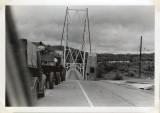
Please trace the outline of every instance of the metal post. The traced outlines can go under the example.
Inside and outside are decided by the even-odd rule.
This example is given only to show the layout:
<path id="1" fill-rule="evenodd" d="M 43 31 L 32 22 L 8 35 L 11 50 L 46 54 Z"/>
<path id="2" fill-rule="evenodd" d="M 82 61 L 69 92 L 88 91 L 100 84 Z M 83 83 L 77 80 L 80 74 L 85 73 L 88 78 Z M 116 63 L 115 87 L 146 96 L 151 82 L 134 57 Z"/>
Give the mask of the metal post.
<path id="1" fill-rule="evenodd" d="M 61 45 L 62 47 L 62 42 L 64 35 L 64 30 L 66 22 L 67 15 L 68 9 L 68 8 L 67 6 L 66 13 L 64 23 L 63 28 L 61 41 Z"/>
<path id="2" fill-rule="evenodd" d="M 67 47 L 69 47 L 68 44 L 68 16 L 67 19 Z"/>
<path id="3" fill-rule="evenodd" d="M 64 44 L 64 57 L 63 55 L 64 59 L 64 63 L 63 65 L 65 68 L 66 60 L 66 46 Z"/>
<path id="4" fill-rule="evenodd" d="M 83 40 L 82 51 L 84 51 L 83 58 L 83 74 L 82 75 L 84 78 L 85 80 L 85 47 L 86 39 L 85 35 L 86 27 L 86 18 L 85 20 L 84 29 L 83 36 Z"/>
<path id="5" fill-rule="evenodd" d="M 90 54 L 91 52 L 91 44 L 90 33 L 89 22 L 88 9 L 89 8 L 86 8 L 87 14 L 88 27 L 89 37 L 90 49 Z"/>
<path id="6" fill-rule="evenodd" d="M 68 11 L 68 7 L 67 6 L 66 12 L 64 24 L 63 29 L 62 35 L 61 44 L 62 46 L 62 42 L 64 35 L 64 29 L 66 24 L 66 20 Z M 66 57 L 65 59 L 66 55 L 66 45 L 64 45 L 64 64 L 63 64 L 65 68 L 66 61 Z M 66 38 L 65 36 L 65 40 L 66 42 Z"/>
<path id="7" fill-rule="evenodd" d="M 85 74 L 85 52 L 84 50 L 84 54 L 83 65 L 83 75 L 82 75 L 84 78 Z"/>
<path id="8" fill-rule="evenodd" d="M 140 46 L 140 55 L 139 68 L 139 79 L 141 76 L 141 58 L 142 46 L 142 37 L 141 35 Z"/>
<path id="9" fill-rule="evenodd" d="M 85 38 L 86 25 L 86 18 L 85 20 L 84 28 L 83 35 L 83 41 L 82 48 L 82 52 L 84 50 Z"/>

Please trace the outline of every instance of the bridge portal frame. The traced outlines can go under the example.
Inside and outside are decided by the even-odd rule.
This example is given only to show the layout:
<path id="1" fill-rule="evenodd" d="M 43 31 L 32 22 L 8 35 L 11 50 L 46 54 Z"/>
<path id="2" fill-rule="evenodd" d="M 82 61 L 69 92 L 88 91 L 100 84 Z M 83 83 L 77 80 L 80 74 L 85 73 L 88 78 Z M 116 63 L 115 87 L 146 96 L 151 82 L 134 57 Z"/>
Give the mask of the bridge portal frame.
<path id="1" fill-rule="evenodd" d="M 70 67 L 74 68 L 73 67 L 79 71 L 84 79 L 86 79 L 85 75 L 86 69 L 86 61 L 85 63 L 86 59 L 86 30 L 88 30 L 88 36 L 89 40 L 90 52 L 91 54 L 91 43 L 90 34 L 89 21 L 88 12 L 88 8 L 84 9 L 69 9 L 67 6 L 65 17 L 63 28 L 62 36 L 61 41 L 61 47 L 62 45 L 63 39 L 65 43 L 64 45 L 63 66 L 67 69 L 72 68 Z M 69 22 L 68 23 L 69 12 L 70 10 L 78 12 L 82 12 L 81 11 L 85 12 L 86 17 L 85 15 L 84 18 L 84 22 L 83 27 L 84 25 L 83 34 L 82 49 L 80 50 L 75 50 L 71 49 L 68 45 L 69 41 L 68 40 L 69 34 L 68 36 Z M 78 63 L 77 60 L 77 58 L 80 56 L 82 63 Z M 69 58 L 70 56 L 69 60 L 70 59 L 68 62 L 68 56 Z"/>

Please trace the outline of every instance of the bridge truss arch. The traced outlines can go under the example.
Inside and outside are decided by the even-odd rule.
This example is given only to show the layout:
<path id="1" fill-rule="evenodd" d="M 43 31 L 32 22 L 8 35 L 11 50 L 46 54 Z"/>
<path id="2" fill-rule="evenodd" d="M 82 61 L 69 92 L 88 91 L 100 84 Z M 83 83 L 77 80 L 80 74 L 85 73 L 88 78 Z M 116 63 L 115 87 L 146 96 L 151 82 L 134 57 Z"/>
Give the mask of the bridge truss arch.
<path id="1" fill-rule="evenodd" d="M 84 9 L 69 9 L 67 6 L 66 13 L 63 28 L 62 36 L 61 41 L 61 47 L 64 47 L 63 60 L 63 65 L 67 70 L 71 69 L 78 70 L 79 72 L 85 80 L 86 65 L 87 57 L 88 53 L 91 53 L 91 43 L 90 34 L 89 21 L 88 12 L 88 8 Z M 76 49 L 73 48 L 71 44 L 74 39 L 72 38 L 77 38 L 82 39 L 80 42 L 80 48 Z M 76 32 L 80 32 L 82 33 L 78 35 L 80 36 L 72 37 L 71 39 L 71 37 L 74 33 L 72 34 L 70 29 L 75 29 L 73 30 Z M 86 44 L 88 44 L 89 49 L 87 52 L 86 49 Z M 79 29 L 73 28 L 76 26 L 82 29 Z M 74 21 L 77 19 L 79 21 Z M 78 31 L 75 31 L 76 30 Z"/>

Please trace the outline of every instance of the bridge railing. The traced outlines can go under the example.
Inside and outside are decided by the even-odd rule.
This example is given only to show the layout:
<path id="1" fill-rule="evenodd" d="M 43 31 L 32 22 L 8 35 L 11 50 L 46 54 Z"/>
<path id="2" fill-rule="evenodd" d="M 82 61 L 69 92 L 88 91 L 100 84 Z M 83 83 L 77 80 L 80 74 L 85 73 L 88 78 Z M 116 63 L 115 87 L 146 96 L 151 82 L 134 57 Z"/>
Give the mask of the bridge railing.
<path id="1" fill-rule="evenodd" d="M 71 70 L 75 70 L 75 69 L 79 71 L 82 76 L 83 74 L 83 63 L 66 63 L 66 68 L 68 72 L 69 68 Z"/>

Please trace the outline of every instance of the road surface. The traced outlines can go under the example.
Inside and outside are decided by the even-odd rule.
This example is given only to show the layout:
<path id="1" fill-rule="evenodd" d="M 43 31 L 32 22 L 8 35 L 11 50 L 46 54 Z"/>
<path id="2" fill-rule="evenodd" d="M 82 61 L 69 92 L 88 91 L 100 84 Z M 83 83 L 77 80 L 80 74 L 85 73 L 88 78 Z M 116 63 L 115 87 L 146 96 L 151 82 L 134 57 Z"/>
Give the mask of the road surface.
<path id="1" fill-rule="evenodd" d="M 78 80 L 79 77 L 77 77 L 78 75 L 73 71 L 72 70 L 68 76 L 68 80 L 64 82 L 59 85 L 56 85 L 54 89 L 47 89 L 46 96 L 38 99 L 36 106 L 40 106 L 47 107 L 51 106 L 58 107 L 113 107 L 152 107 L 154 104 L 154 96 L 155 95 L 144 92 L 141 91 L 136 89 L 124 87 L 125 86 L 119 86 L 118 84 L 102 81 L 90 81 Z"/>

